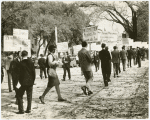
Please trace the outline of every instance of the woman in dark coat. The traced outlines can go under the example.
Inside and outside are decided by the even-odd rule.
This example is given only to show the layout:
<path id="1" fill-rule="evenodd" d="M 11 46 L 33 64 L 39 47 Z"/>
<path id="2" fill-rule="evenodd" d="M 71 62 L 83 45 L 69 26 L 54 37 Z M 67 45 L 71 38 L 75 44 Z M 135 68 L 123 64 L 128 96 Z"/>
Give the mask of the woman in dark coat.
<path id="1" fill-rule="evenodd" d="M 55 48 L 57 48 L 53 45 L 50 45 L 48 48 L 50 53 L 48 55 L 46 61 L 47 68 L 47 72 L 48 72 L 50 68 L 54 70 L 56 75 L 55 77 L 53 76 L 49 76 L 49 73 L 48 76 L 48 82 L 47 87 L 42 95 L 42 96 L 39 97 L 39 98 L 41 102 L 41 103 L 45 104 L 44 99 L 45 96 L 53 86 L 55 86 L 57 93 L 58 97 L 58 101 L 64 101 L 66 100 L 62 98 L 60 92 L 59 84 L 60 84 L 56 71 L 56 67 L 58 66 L 58 62 L 54 60 L 56 59 L 54 58 Z"/>

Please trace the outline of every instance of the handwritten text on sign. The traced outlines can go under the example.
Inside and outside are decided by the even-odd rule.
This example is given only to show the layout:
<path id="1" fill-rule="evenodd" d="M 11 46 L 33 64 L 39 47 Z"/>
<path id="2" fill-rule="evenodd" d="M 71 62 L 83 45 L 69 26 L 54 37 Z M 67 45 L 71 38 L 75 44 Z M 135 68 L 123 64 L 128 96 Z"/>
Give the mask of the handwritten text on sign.
<path id="1" fill-rule="evenodd" d="M 92 26 L 94 27 L 88 27 L 83 29 L 83 40 L 87 41 L 87 42 L 91 41 L 89 42 L 94 41 L 98 41 L 98 35 L 97 26 Z"/>

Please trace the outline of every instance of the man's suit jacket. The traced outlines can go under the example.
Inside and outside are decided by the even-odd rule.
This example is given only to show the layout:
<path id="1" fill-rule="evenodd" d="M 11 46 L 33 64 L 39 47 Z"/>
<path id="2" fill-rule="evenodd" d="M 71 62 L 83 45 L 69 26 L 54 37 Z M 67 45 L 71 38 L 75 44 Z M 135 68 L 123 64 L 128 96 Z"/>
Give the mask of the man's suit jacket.
<path id="1" fill-rule="evenodd" d="M 110 54 L 108 50 L 103 49 L 103 51 L 102 49 L 99 53 L 99 57 L 101 61 L 101 64 L 102 72 L 106 73 L 111 74 L 111 68 L 110 64 L 111 58 Z"/>
<path id="2" fill-rule="evenodd" d="M 120 54 L 118 50 L 115 50 L 111 52 L 112 58 L 112 62 L 115 63 L 119 63 L 120 61 Z"/>
<path id="3" fill-rule="evenodd" d="M 66 56 L 68 57 L 63 57 L 62 59 L 63 67 L 69 67 L 70 69 L 70 64 L 71 60 L 69 55 Z M 64 62 L 67 61 L 67 63 Z"/>
<path id="4" fill-rule="evenodd" d="M 26 86 L 32 86 L 34 84 L 35 78 L 35 70 L 34 63 L 29 59 L 25 59 L 21 61 L 20 64 L 20 68 L 19 81 L 22 86 L 28 85 Z"/>
<path id="5" fill-rule="evenodd" d="M 78 53 L 79 61 L 81 68 L 82 71 L 92 71 L 91 66 L 92 66 L 91 62 L 92 64 L 92 59 L 88 51 L 84 48 L 82 48 Z"/>
<path id="6" fill-rule="evenodd" d="M 137 54 L 137 51 L 135 50 L 131 51 L 133 52 L 133 58 L 136 58 Z"/>
<path id="7" fill-rule="evenodd" d="M 130 59 L 133 57 L 133 53 L 132 50 L 127 50 L 128 55 L 127 58 Z"/>
<path id="8" fill-rule="evenodd" d="M 127 59 L 128 54 L 126 50 L 122 50 L 121 52 L 120 50 L 120 58 L 123 59 Z"/>
<path id="9" fill-rule="evenodd" d="M 137 49 L 137 59 L 140 59 L 142 55 L 141 52 L 140 48 L 138 51 Z"/>

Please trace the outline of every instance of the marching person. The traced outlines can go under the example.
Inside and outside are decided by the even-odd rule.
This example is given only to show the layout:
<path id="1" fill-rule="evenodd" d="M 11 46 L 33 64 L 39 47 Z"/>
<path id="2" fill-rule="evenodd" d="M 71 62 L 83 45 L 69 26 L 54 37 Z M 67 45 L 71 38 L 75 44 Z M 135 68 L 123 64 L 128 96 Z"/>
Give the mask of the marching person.
<path id="1" fill-rule="evenodd" d="M 132 51 L 133 53 L 133 60 L 135 66 L 136 64 L 136 62 L 137 52 L 135 48 L 134 47 Z"/>
<path id="2" fill-rule="evenodd" d="M 33 90 L 33 86 L 35 79 L 35 69 L 34 64 L 31 60 L 27 58 L 28 54 L 28 52 L 24 50 L 23 52 L 22 50 L 21 57 L 22 55 L 22 60 L 19 65 L 20 69 L 19 78 L 19 82 L 21 86 L 20 87 L 17 91 L 18 106 L 19 110 L 18 114 L 24 114 L 23 99 L 24 92 L 26 91 L 27 97 L 27 108 L 25 112 L 28 113 L 32 112 L 31 111 L 32 94 Z"/>
<path id="3" fill-rule="evenodd" d="M 42 96 L 39 97 L 40 100 L 42 104 L 45 104 L 44 99 L 45 96 L 53 86 L 55 86 L 58 97 L 58 101 L 64 101 L 66 100 L 62 98 L 60 91 L 59 85 L 60 83 L 56 72 L 56 68 L 58 65 L 59 64 L 57 60 L 56 62 L 54 55 L 56 47 L 53 45 L 51 45 L 48 47 L 49 53 L 46 60 L 47 72 L 49 73 L 52 69 L 54 75 L 52 76 L 51 76 L 48 74 L 48 82 L 47 87 L 42 95 Z"/>
<path id="4" fill-rule="evenodd" d="M 112 58 L 113 67 L 114 75 L 114 79 L 117 74 L 117 77 L 120 77 L 118 76 L 119 68 L 119 60 L 120 62 L 119 58 L 120 60 L 120 55 L 119 51 L 118 51 L 116 46 L 112 47 L 114 48 L 114 51 L 111 52 Z"/>
<path id="5" fill-rule="evenodd" d="M 94 55 L 94 61 L 93 61 L 96 69 L 96 73 L 99 69 L 99 57 L 97 52 L 95 50 Z"/>
<path id="6" fill-rule="evenodd" d="M 70 81 L 71 79 L 70 66 L 70 64 L 71 60 L 69 55 L 67 51 L 62 59 L 63 67 L 64 70 L 63 81 L 65 81 L 66 74 L 66 70 L 68 73 L 68 77 Z"/>
<path id="7" fill-rule="evenodd" d="M 125 46 L 123 46 L 122 49 L 122 51 L 120 51 L 120 57 L 122 61 L 123 71 L 127 70 L 126 69 L 126 62 L 128 53 L 127 52 L 125 49 Z"/>
<path id="8" fill-rule="evenodd" d="M 141 51 L 139 47 L 137 47 L 137 54 L 136 61 L 138 65 L 138 67 L 141 67 Z"/>
<path id="9" fill-rule="evenodd" d="M 128 58 L 128 68 L 129 66 L 132 67 L 131 62 L 133 54 L 132 51 L 132 46 L 128 47 L 127 54 L 128 52 L 127 60 Z"/>
<path id="10" fill-rule="evenodd" d="M 9 92 L 12 92 L 11 84 L 11 80 L 13 83 L 12 78 L 12 76 L 10 70 L 10 64 L 13 59 L 13 58 L 12 54 L 14 53 L 9 53 L 4 62 L 5 62 L 4 65 L 5 63 L 5 68 L 7 72 L 8 80 L 8 84 Z"/>
<path id="11" fill-rule="evenodd" d="M 108 50 L 106 50 L 107 48 L 105 50 L 106 44 L 102 43 L 101 48 L 102 46 L 102 49 L 99 53 L 99 57 L 101 61 L 101 66 L 103 78 L 105 87 L 109 86 L 108 85 L 108 82 L 111 82 L 110 77 L 111 72 L 110 63 L 111 58 L 110 54 Z"/>
<path id="12" fill-rule="evenodd" d="M 14 56 L 14 58 L 10 65 L 10 71 L 12 76 L 13 86 L 14 89 L 16 94 L 17 94 L 17 90 L 18 91 L 17 85 L 19 81 L 19 76 L 20 70 L 19 63 L 20 65 L 20 60 L 18 56 L 19 56 L 18 53 L 15 53 Z M 18 104 L 17 99 L 17 97 L 16 100 L 16 104 Z M 16 95 L 14 96 L 16 97 Z"/>
<path id="13" fill-rule="evenodd" d="M 40 54 L 41 57 L 38 61 L 38 63 L 40 67 L 40 76 L 42 80 L 43 76 L 43 71 L 46 79 L 47 78 L 46 71 L 46 65 L 45 67 L 46 61 L 43 54 Z"/>
<path id="14" fill-rule="evenodd" d="M 110 80 L 110 75 L 111 75 L 111 59 L 109 60 L 109 69 L 108 69 L 108 73 L 107 74 L 108 75 L 108 82 L 111 82 L 111 80 Z M 105 50 L 109 52 L 109 55 L 110 55 L 110 53 L 108 49 L 109 49 L 108 46 L 105 47 Z M 111 58 L 111 57 L 110 57 Z"/>
<path id="15" fill-rule="evenodd" d="M 81 72 L 82 70 L 84 76 L 86 80 L 86 85 L 81 87 L 81 90 L 82 88 L 84 94 L 86 95 L 90 95 L 94 93 L 92 92 L 91 87 L 91 83 L 93 80 L 93 74 L 91 66 L 92 68 L 92 59 L 89 53 L 86 48 L 87 48 L 87 42 L 83 41 L 82 44 L 82 48 L 78 53 L 79 61 L 81 69 Z M 86 91 L 87 89 L 87 93 Z"/>

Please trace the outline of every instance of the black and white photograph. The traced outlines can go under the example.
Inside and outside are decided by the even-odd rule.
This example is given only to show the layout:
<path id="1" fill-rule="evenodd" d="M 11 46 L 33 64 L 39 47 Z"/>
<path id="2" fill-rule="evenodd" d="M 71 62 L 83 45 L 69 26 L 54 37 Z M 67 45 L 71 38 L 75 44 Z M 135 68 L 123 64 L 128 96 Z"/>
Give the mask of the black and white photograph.
<path id="1" fill-rule="evenodd" d="M 52 1 L 1 1 L 1 119 L 149 119 L 149 1 L 82 1 L 60 1 L 54 0 Z"/>

